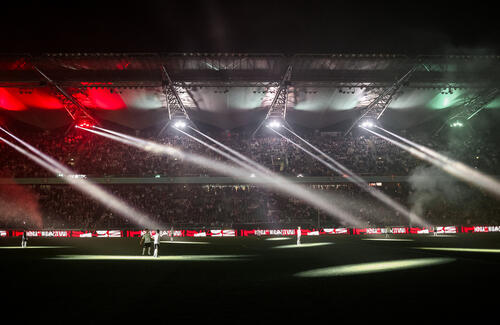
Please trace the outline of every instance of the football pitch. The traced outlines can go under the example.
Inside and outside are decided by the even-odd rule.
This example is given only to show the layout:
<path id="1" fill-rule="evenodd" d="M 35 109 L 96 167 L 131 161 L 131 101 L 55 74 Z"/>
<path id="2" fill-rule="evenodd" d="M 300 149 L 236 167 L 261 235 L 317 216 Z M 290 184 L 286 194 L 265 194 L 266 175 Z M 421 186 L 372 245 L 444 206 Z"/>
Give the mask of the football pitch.
<path id="1" fill-rule="evenodd" d="M 228 238 L 187 238 L 161 242 L 159 257 L 142 256 L 138 238 L 31 239 L 26 248 L 20 248 L 20 239 L 6 238 L 0 240 L 0 255 L 3 277 L 2 293 L 9 298 L 3 305 L 5 315 L 22 305 L 35 315 L 70 315 L 78 318 L 93 317 L 136 317 L 143 312 L 165 318 L 167 323 L 176 320 L 203 321 L 214 318 L 243 320 L 247 319 L 288 320 L 313 318 L 317 320 L 334 319 L 341 316 L 359 318 L 367 312 L 397 313 L 432 312 L 461 312 L 481 309 L 494 311 L 497 305 L 496 297 L 499 291 L 500 257 L 500 234 L 458 234 L 451 236 L 407 235 L 403 236 L 323 236 L 302 238 L 301 246 L 297 246 L 294 237 Z"/>

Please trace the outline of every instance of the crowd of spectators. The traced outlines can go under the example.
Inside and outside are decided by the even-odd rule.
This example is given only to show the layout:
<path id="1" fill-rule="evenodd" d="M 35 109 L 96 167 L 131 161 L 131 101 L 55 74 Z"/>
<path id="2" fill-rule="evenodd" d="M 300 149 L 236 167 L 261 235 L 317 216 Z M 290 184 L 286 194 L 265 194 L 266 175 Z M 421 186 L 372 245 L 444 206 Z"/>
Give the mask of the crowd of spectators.
<path id="1" fill-rule="evenodd" d="M 75 173 L 90 176 L 135 176 L 152 177 L 156 175 L 167 176 L 217 176 L 222 174 L 206 168 L 190 164 L 177 157 L 153 154 L 100 136 L 77 130 L 69 136 L 64 136 L 60 133 L 46 131 L 42 134 L 27 134 L 23 138 L 38 149 L 73 169 Z M 330 156 L 356 173 L 362 175 L 408 175 L 415 167 L 425 163 L 385 140 L 369 134 L 345 136 L 337 133 L 322 133 L 318 132 L 306 135 L 309 141 Z M 337 176 L 338 174 L 325 166 L 286 140 L 275 135 L 264 135 L 254 138 L 247 134 L 221 132 L 213 136 L 224 144 L 279 174 L 293 176 Z M 500 173 L 499 166 L 500 150 L 495 142 L 485 139 L 472 137 L 455 142 L 443 138 L 423 137 L 416 138 L 408 134 L 408 138 L 438 151 L 443 152 L 487 173 L 496 174 Z M 53 175 L 0 141 L 0 177 L 7 174 L 16 177 L 53 177 Z M 195 153 L 219 161 L 228 160 L 203 145 L 181 134 L 175 135 L 170 134 L 164 137 L 146 137 L 157 142 L 171 145 L 186 152 Z"/>
<path id="2" fill-rule="evenodd" d="M 258 186 L 186 185 L 138 185 L 107 185 L 106 189 L 138 209 L 145 212 L 160 224 L 178 227 L 192 227 L 215 226 L 219 227 L 272 226 L 346 226 L 346 224 L 307 203 Z M 160 156 L 84 131 L 73 131 L 68 134 L 46 131 L 42 133 L 20 134 L 22 138 L 43 152 L 71 168 L 75 173 L 98 177 L 213 176 L 224 176 L 224 173 L 189 164 L 174 156 Z M 313 144 L 345 166 L 360 175 L 410 175 L 415 168 L 426 165 L 399 148 L 380 138 L 366 134 L 361 135 L 313 132 L 304 136 Z M 44 228 L 132 228 L 138 225 L 121 217 L 66 185 L 33 185 L 32 189 L 38 202 Z M 405 206 L 416 211 L 432 224 L 498 224 L 500 214 L 498 203 L 475 190 L 455 202 L 437 194 L 423 202 L 418 200 L 418 190 L 413 189 L 409 183 L 384 183 L 380 189 Z M 288 176 L 339 176 L 335 173 L 284 139 L 275 135 L 261 134 L 254 138 L 247 134 L 221 132 L 212 136 L 226 145 L 281 175 Z M 468 137 L 450 141 L 442 138 L 409 135 L 404 135 L 409 139 L 464 162 L 469 165 L 491 174 L 499 174 L 499 147 L 490 139 Z M 373 225 L 406 225 L 408 220 L 378 202 L 351 184 L 309 185 L 321 193 L 335 196 L 339 205 L 353 216 Z M 18 178 L 25 177 L 47 178 L 55 176 L 0 141 L 0 177 Z M 203 145 L 177 133 L 155 138 L 141 133 L 140 137 L 152 140 L 219 161 L 228 161 Z M 18 227 L 20 220 L 30 223 L 29 215 L 20 218 L 0 219 L 0 227 Z"/>
<path id="3" fill-rule="evenodd" d="M 128 184 L 126 185 L 105 185 L 105 189 L 123 200 L 136 209 L 146 214 L 154 221 L 165 227 L 185 228 L 222 227 L 226 228 L 281 227 L 335 227 L 350 226 L 349 223 L 318 209 L 299 199 L 278 193 L 259 186 L 247 185 L 172 185 Z M 29 189 L 37 199 L 39 212 L 43 219 L 43 229 L 128 229 L 140 227 L 131 220 L 128 220 L 89 198 L 67 185 L 28 185 Z M 464 186 L 462 190 L 466 195 L 451 199 L 438 195 L 417 204 L 415 200 L 415 190 L 406 183 L 387 183 L 377 188 L 418 214 L 432 225 L 495 225 L 500 223 L 500 207 L 495 199 Z M 327 195 L 342 209 L 368 226 L 399 226 L 411 224 L 407 218 L 379 202 L 352 184 L 339 184 L 335 185 L 310 185 L 309 189 L 321 195 Z M 29 215 L 19 215 L 8 220 L 0 219 L 0 228 L 33 227 Z"/>

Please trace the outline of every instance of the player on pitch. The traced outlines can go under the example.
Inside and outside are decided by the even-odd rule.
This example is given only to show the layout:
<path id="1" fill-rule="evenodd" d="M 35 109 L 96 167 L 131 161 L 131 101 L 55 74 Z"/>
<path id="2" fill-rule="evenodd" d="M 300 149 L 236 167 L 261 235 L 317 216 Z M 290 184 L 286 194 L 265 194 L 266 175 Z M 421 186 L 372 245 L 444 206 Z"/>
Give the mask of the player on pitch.
<path id="1" fill-rule="evenodd" d="M 158 257 L 158 253 L 160 244 L 160 231 L 161 230 L 157 229 L 155 234 L 153 235 L 154 243 L 154 255 L 152 255 L 156 258 Z"/>
<path id="2" fill-rule="evenodd" d="M 141 238 L 140 245 L 141 246 L 143 247 L 142 251 L 142 255 L 146 254 L 145 253 L 146 247 L 148 250 L 148 254 L 150 257 L 151 253 L 151 242 L 152 240 L 151 235 L 148 229 L 146 229 L 144 234 Z"/>

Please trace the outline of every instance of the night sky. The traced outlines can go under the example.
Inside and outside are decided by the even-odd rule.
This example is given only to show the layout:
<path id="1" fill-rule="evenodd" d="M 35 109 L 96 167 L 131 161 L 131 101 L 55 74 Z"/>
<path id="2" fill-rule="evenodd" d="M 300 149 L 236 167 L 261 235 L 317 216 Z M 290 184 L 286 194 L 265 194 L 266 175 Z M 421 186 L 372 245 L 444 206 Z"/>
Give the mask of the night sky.
<path id="1" fill-rule="evenodd" d="M 379 53 L 422 54 L 499 53 L 500 45 L 495 10 L 486 4 L 451 2 L 402 1 L 395 3 L 380 1 L 365 2 L 359 1 L 231 1 L 207 0 L 203 1 L 69 1 L 58 3 L 46 1 L 18 2 L 14 4 L 3 4 L 0 22 L 0 52 L 28 52 L 32 53 L 47 52 L 240 52 L 263 53 Z"/>

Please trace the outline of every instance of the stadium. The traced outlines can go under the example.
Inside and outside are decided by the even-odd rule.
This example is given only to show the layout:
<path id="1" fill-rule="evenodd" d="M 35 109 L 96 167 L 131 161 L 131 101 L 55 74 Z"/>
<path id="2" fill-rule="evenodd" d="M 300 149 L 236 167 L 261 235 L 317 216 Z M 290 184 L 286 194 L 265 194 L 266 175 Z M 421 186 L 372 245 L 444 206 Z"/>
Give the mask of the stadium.
<path id="1" fill-rule="evenodd" d="M 4 266 L 4 292 L 10 295 L 4 314 L 12 307 L 29 306 L 31 315 L 66 315 L 81 319 L 90 317 L 130 319 L 142 310 L 164 321 L 199 321 L 216 318 L 234 322 L 253 321 L 368 319 L 371 312 L 393 315 L 460 313 L 494 309 L 500 249 L 500 197 L 499 166 L 500 56 L 491 53 L 421 55 L 378 53 L 356 53 L 144 52 L 81 52 L 7 53 L 0 55 L 0 257 Z"/>

